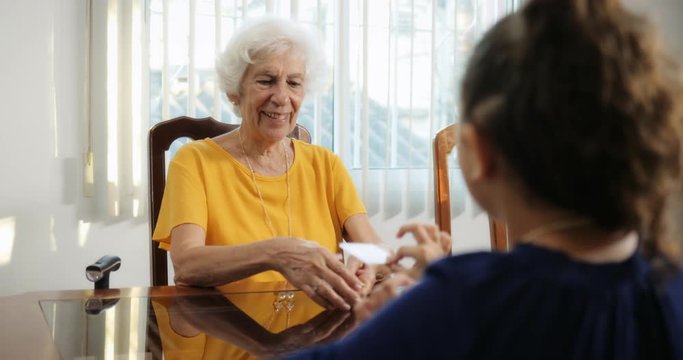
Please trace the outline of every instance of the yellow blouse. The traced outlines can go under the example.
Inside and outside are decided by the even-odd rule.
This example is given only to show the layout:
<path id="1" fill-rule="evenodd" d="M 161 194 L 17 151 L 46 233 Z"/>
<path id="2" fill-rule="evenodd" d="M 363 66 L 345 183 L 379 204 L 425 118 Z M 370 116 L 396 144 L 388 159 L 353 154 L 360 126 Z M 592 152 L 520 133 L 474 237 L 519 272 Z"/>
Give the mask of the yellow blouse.
<path id="1" fill-rule="evenodd" d="M 276 235 L 269 228 L 257 191 L 254 186 L 250 170 L 212 140 L 205 139 L 186 144 L 176 154 L 169 164 L 166 187 L 158 220 L 153 236 L 162 249 L 170 250 L 170 235 L 173 228 L 181 224 L 190 223 L 200 225 L 206 232 L 206 245 L 238 245 L 288 235 L 287 175 L 273 176 L 255 176 Z M 350 216 L 366 212 L 348 172 L 338 156 L 325 148 L 296 140 L 292 140 L 296 157 L 289 171 L 291 207 L 292 236 L 317 242 L 334 253 L 338 252 L 338 244 L 341 240 L 343 225 Z M 284 278 L 276 271 L 267 271 L 250 277 L 254 281 L 280 281 Z"/>
<path id="2" fill-rule="evenodd" d="M 284 331 L 311 321 L 312 330 L 326 327 L 313 319 L 325 310 L 315 303 L 303 293 L 299 291 L 291 292 L 290 307 L 282 306 L 277 312 L 273 306 L 280 293 L 275 292 L 289 288 L 285 282 L 250 282 L 241 281 L 225 286 L 224 291 L 235 293 L 223 294 L 227 302 L 218 304 L 214 297 L 210 305 L 198 303 L 191 306 L 174 304 L 174 297 L 153 299 L 152 303 L 158 326 L 165 359 L 256 359 L 257 355 L 251 351 L 275 352 L 286 348 L 287 344 L 296 345 L 304 340 L 295 338 L 289 341 Z M 247 324 L 246 317 L 251 318 L 254 325 Z M 193 317 L 203 317 L 204 321 L 193 319 Z M 241 318 L 236 311 L 242 312 L 245 316 Z M 207 317 L 211 318 L 211 323 L 206 323 Z M 265 338 L 273 338 L 270 343 Z M 304 339 L 313 336 L 308 334 Z"/>

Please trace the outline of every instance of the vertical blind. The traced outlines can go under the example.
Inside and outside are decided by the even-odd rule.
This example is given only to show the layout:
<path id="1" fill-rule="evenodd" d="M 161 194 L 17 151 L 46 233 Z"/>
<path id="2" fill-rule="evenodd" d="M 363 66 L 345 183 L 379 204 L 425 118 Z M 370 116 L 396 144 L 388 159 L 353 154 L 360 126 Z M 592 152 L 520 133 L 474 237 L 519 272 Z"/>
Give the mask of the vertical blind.
<path id="1" fill-rule="evenodd" d="M 145 69 L 141 74 L 146 93 L 141 95 L 132 88 L 133 99 L 141 99 L 148 112 L 141 112 L 149 122 L 145 126 L 181 115 L 200 117 L 211 116 L 223 122 L 238 123 L 239 119 L 229 112 L 225 95 L 220 92 L 214 69 L 214 61 L 236 28 L 246 19 L 268 14 L 292 18 L 319 33 L 329 66 L 327 85 L 319 93 L 307 95 L 297 120 L 311 131 L 314 143 L 327 147 L 339 154 L 350 171 L 367 207 L 372 223 L 392 226 L 410 220 L 433 220 L 433 189 L 431 143 L 434 134 L 443 127 L 458 120 L 459 83 L 468 57 L 477 40 L 497 19 L 515 9 L 519 0 L 162 0 L 148 0 L 138 4 L 146 16 L 146 27 L 140 32 L 143 48 L 140 52 Z M 453 216 L 457 217 L 471 207 L 455 161 L 452 161 Z M 133 77 L 133 82 L 125 81 L 127 85 L 135 88 L 136 74 L 126 73 L 118 76 Z M 132 1 L 108 0 L 110 4 Z M 118 87 L 125 82 L 119 78 Z"/>
<path id="2" fill-rule="evenodd" d="M 84 72 L 84 88 L 87 93 L 83 109 L 86 115 L 84 181 L 85 198 L 81 216 L 88 223 L 97 219 L 107 220 L 142 217 L 145 213 L 146 203 L 146 131 L 149 127 L 148 84 L 148 57 L 146 4 L 144 0 L 110 0 L 106 1 L 87 1 L 86 6 L 86 68 Z"/>

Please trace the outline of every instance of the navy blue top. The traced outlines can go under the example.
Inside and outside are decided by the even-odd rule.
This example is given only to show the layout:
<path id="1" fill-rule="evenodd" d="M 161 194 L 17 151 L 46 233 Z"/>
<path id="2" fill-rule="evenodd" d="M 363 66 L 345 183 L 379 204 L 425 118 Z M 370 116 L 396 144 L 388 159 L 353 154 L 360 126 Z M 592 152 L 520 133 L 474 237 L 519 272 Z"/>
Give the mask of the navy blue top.
<path id="1" fill-rule="evenodd" d="M 683 273 L 672 274 L 655 287 L 648 264 L 638 253 L 623 262 L 597 265 L 572 260 L 564 254 L 526 244 L 517 246 L 511 253 L 476 253 L 446 258 L 429 267 L 422 281 L 402 296 L 392 301 L 371 319 L 342 340 L 293 355 L 292 359 L 580 359 L 683 359 Z"/>

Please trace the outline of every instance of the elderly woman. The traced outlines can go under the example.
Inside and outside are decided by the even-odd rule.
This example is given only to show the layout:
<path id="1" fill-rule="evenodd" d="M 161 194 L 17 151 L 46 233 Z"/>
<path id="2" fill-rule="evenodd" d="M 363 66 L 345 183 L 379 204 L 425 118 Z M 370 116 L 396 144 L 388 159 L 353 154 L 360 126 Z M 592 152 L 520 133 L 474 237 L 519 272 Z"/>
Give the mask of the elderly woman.
<path id="1" fill-rule="evenodd" d="M 288 138 L 296 125 L 298 114 L 306 93 L 319 80 L 324 64 L 314 36 L 298 25 L 285 19 L 265 18 L 245 24 L 234 35 L 216 64 L 221 84 L 233 107 L 233 112 L 242 119 L 239 129 L 223 135 L 190 143 L 180 149 L 170 164 L 165 194 L 153 239 L 170 252 L 177 284 L 200 286 L 216 286 L 247 278 L 251 281 L 285 281 L 302 290 L 315 301 L 328 308 L 349 309 L 374 281 L 375 273 L 355 260 L 343 265 L 335 254 L 343 237 L 348 241 L 380 242 L 369 222 L 365 209 L 341 160 L 327 149 Z"/>

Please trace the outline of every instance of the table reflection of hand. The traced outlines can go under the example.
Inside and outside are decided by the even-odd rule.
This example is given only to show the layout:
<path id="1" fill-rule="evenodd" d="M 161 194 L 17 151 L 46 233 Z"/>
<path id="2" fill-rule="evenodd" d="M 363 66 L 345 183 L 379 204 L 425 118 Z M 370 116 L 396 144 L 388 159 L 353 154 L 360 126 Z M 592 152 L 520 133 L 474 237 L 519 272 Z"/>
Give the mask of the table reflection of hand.
<path id="1" fill-rule="evenodd" d="M 304 324 L 300 324 L 287 329 L 277 334 L 270 334 L 269 338 L 266 344 L 265 356 L 260 356 L 265 358 L 274 357 L 278 357 L 291 352 L 303 349 L 303 348 L 333 340 L 342 337 L 352 329 L 355 322 L 352 313 L 336 310 L 327 310 L 319 314 Z"/>
<path id="2" fill-rule="evenodd" d="M 172 326 L 176 329 L 188 329 L 193 328 L 210 336 L 240 347 L 252 355 L 259 358 L 268 358 L 279 357 L 291 352 L 319 343 L 325 342 L 342 336 L 352 329 L 354 322 L 352 313 L 335 310 L 328 310 L 324 311 L 302 324 L 296 325 L 277 333 L 272 333 L 245 313 L 223 296 L 218 294 L 210 296 L 196 296 L 178 297 L 171 311 L 175 322 Z"/>
<path id="3" fill-rule="evenodd" d="M 415 281 L 412 277 L 405 273 L 396 273 L 388 279 L 376 286 L 368 296 L 355 305 L 353 310 L 355 320 L 359 322 L 365 321 L 392 299 L 397 297 L 407 288 L 413 285 Z"/>

